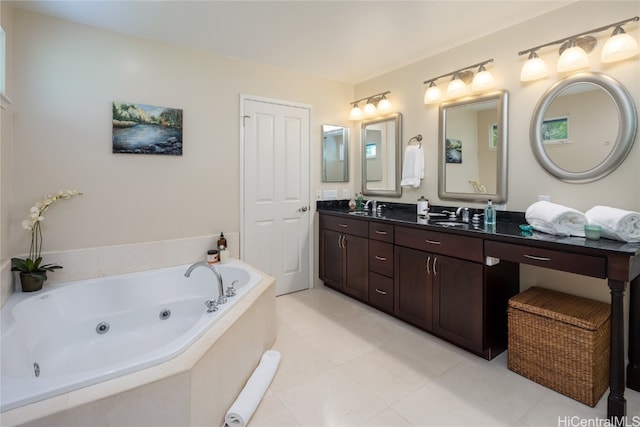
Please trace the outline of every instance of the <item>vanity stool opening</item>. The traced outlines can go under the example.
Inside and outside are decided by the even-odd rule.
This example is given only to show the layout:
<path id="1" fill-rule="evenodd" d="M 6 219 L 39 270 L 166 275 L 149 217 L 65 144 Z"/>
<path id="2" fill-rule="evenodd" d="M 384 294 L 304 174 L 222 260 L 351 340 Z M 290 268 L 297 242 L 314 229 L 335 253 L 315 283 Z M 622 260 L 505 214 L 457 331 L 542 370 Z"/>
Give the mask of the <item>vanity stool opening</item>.
<path id="1" fill-rule="evenodd" d="M 594 407 L 609 386 L 609 347 L 610 325 L 610 304 L 539 287 L 533 287 L 509 299 L 508 311 L 508 368 L 513 371 L 538 383 L 590 406 Z"/>

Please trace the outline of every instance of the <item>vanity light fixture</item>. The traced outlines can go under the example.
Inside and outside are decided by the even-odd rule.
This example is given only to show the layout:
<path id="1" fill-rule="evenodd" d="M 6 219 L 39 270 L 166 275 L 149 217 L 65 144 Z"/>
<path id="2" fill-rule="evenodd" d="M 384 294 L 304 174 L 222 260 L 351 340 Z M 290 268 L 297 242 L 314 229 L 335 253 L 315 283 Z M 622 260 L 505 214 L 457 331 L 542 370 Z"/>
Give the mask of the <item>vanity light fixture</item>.
<path id="1" fill-rule="evenodd" d="M 349 116 L 349 120 L 356 121 L 361 120 L 363 117 L 363 113 L 361 109 L 359 107 L 357 102 L 354 102 L 351 110 Z"/>
<path id="2" fill-rule="evenodd" d="M 377 112 L 377 108 L 376 107 L 371 100 L 370 98 L 365 105 L 363 109 L 364 115 L 366 117 L 370 117 L 374 116 Z"/>
<path id="3" fill-rule="evenodd" d="M 391 103 L 386 97 L 383 93 L 382 98 L 378 103 L 377 107 L 377 111 L 382 114 L 385 114 L 391 112 L 392 108 L 392 104 Z"/>
<path id="4" fill-rule="evenodd" d="M 466 85 L 457 73 L 453 75 L 452 79 L 448 85 L 447 90 L 447 96 L 452 98 L 459 97 L 466 94 Z"/>
<path id="5" fill-rule="evenodd" d="M 549 74 L 548 66 L 541 58 L 540 59 L 534 49 L 530 53 L 527 61 L 522 68 L 521 72 L 520 81 L 531 81 L 536 80 L 547 77 Z"/>
<path id="6" fill-rule="evenodd" d="M 625 32 L 619 24 L 614 30 L 611 36 L 605 44 L 601 53 L 601 61 L 604 63 L 608 63 L 626 59 L 638 55 L 640 50 L 635 39 Z"/>
<path id="7" fill-rule="evenodd" d="M 361 120 L 365 117 L 369 118 L 378 114 L 386 114 L 392 111 L 392 104 L 386 97 L 391 91 L 386 91 L 381 93 L 380 93 L 351 102 L 352 108 L 349 115 L 349 119 L 353 121 Z M 361 110 L 358 103 L 366 101 L 365 107 Z"/>
<path id="8" fill-rule="evenodd" d="M 579 46 L 576 38 L 573 38 L 568 41 L 568 44 L 564 50 L 562 49 L 565 45 L 561 46 L 561 52 L 556 68 L 559 73 L 574 71 L 585 68 L 588 68 L 590 64 L 586 50 Z M 594 41 L 593 45 L 595 45 L 595 39 L 592 38 Z"/>
<path id="9" fill-rule="evenodd" d="M 473 79 L 472 84 L 472 92 L 481 92 L 486 90 L 493 89 L 495 86 L 493 75 L 486 70 L 483 63 L 479 68 L 477 73 Z"/>
<path id="10" fill-rule="evenodd" d="M 456 98 L 467 94 L 467 85 L 471 82 L 471 89 L 475 92 L 481 92 L 495 87 L 494 79 L 490 72 L 486 70 L 485 65 L 493 61 L 493 58 L 485 61 L 465 67 L 443 75 L 424 81 L 423 84 L 429 84 L 424 96 L 424 104 L 432 104 L 440 102 L 442 94 L 436 83 L 438 79 L 449 76 L 453 76 L 447 88 L 447 97 L 452 98 Z M 470 70 L 478 68 L 477 73 L 474 78 L 474 72 Z"/>
<path id="11" fill-rule="evenodd" d="M 430 104 L 435 103 L 439 101 L 441 97 L 441 90 L 436 86 L 434 81 L 430 81 L 429 86 L 425 92 L 424 101 L 425 104 Z"/>
<path id="12" fill-rule="evenodd" d="M 622 60 L 638 55 L 639 51 L 638 44 L 635 39 L 624 32 L 621 26 L 633 22 L 638 22 L 640 18 L 636 16 L 631 18 L 600 27 L 524 50 L 519 52 L 518 55 L 530 54 L 521 71 L 521 81 L 531 81 L 547 77 L 546 65 L 543 60 L 538 57 L 537 51 L 548 46 L 562 44 L 559 52 L 560 56 L 557 66 L 557 71 L 561 73 L 589 67 L 589 60 L 587 54 L 591 52 L 597 43 L 596 39 L 589 35 L 615 27 L 611 36 L 604 45 L 601 55 L 601 62 L 608 63 Z"/>

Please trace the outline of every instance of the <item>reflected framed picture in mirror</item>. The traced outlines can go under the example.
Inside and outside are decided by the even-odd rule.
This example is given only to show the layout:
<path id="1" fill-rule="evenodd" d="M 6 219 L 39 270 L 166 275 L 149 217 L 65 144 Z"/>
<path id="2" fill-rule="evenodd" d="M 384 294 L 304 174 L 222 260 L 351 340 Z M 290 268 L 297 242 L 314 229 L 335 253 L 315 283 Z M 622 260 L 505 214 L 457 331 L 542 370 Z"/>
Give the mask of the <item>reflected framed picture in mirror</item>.
<path id="1" fill-rule="evenodd" d="M 448 138 L 446 141 L 446 163 L 462 163 L 462 142 L 457 139 Z"/>

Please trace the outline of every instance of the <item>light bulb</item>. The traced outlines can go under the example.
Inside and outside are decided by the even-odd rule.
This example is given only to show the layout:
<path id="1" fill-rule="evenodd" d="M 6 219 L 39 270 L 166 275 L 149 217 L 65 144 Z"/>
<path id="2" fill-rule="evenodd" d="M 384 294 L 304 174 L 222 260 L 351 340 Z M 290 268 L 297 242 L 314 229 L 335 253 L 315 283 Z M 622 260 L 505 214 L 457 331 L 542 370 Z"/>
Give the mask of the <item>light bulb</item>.
<path id="1" fill-rule="evenodd" d="M 464 82 L 455 74 L 448 86 L 447 93 L 448 97 L 458 97 L 464 95 L 466 92 L 466 86 Z"/>
<path id="2" fill-rule="evenodd" d="M 557 72 L 567 72 L 589 67 L 589 60 L 586 52 L 581 48 L 576 45 L 575 39 L 571 39 L 569 47 L 561 55 L 558 61 L 557 68 Z"/>
<path id="3" fill-rule="evenodd" d="M 531 81 L 536 80 L 547 77 L 549 75 L 549 71 L 546 63 L 533 51 L 530 54 L 521 71 L 520 80 L 523 81 Z"/>
<path id="4" fill-rule="evenodd" d="M 355 103 L 352 108 L 349 115 L 349 119 L 353 121 L 357 121 L 362 119 L 363 115 L 362 110 L 359 108 L 357 103 Z"/>
<path id="5" fill-rule="evenodd" d="M 427 104 L 431 104 L 436 103 L 440 100 L 441 96 L 441 90 L 437 87 L 433 81 L 431 82 L 430 82 L 429 86 L 425 93 L 424 99 L 424 103 Z"/>
<path id="6" fill-rule="evenodd" d="M 626 59 L 638 55 L 639 51 L 638 44 L 635 39 L 624 31 L 621 26 L 617 26 L 614 30 L 611 37 L 607 41 L 604 46 L 601 53 L 601 61 L 604 63 L 610 63 Z"/>
<path id="7" fill-rule="evenodd" d="M 375 106 L 371 101 L 372 100 L 368 100 L 366 105 L 365 105 L 363 110 L 364 114 L 364 115 L 368 117 L 373 116 L 376 114 L 377 110 Z"/>
<path id="8" fill-rule="evenodd" d="M 479 69 L 472 82 L 471 88 L 474 92 L 478 92 L 491 89 L 495 87 L 495 83 L 492 74 L 485 69 L 484 65 L 481 65 Z"/>
<path id="9" fill-rule="evenodd" d="M 392 108 L 392 104 L 391 103 L 387 98 L 383 96 L 383 97 L 379 102 L 377 108 L 378 111 L 383 114 L 390 112 L 391 112 Z"/>

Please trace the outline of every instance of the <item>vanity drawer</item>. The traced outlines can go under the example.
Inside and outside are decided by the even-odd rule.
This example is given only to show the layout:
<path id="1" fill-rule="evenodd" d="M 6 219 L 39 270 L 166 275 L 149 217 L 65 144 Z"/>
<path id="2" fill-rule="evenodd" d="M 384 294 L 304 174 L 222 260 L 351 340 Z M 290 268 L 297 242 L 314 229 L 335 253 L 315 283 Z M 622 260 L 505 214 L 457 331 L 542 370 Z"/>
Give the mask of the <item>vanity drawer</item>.
<path id="1" fill-rule="evenodd" d="M 395 244 L 428 252 L 452 256 L 458 258 L 479 262 L 483 262 L 483 240 L 478 238 L 457 235 L 405 227 L 396 226 L 395 229 Z"/>
<path id="2" fill-rule="evenodd" d="M 369 240 L 369 270 L 391 277 L 393 277 L 393 265 L 394 261 L 393 254 L 393 244 L 373 240 Z"/>
<path id="3" fill-rule="evenodd" d="M 369 222 L 369 238 L 372 239 L 386 242 L 393 243 L 394 239 L 394 226 L 391 224 L 386 224 L 375 222 Z"/>
<path id="4" fill-rule="evenodd" d="M 499 258 L 508 261 L 538 266 L 595 277 L 602 278 L 606 278 L 606 258 L 602 257 L 571 253 L 531 247 L 523 245 L 511 244 L 489 241 L 485 241 L 485 255 Z"/>
<path id="5" fill-rule="evenodd" d="M 388 313 L 393 313 L 393 298 L 394 294 L 393 285 L 394 287 L 393 279 L 373 272 L 369 272 L 369 303 L 374 306 Z"/>
<path id="6" fill-rule="evenodd" d="M 355 235 L 363 237 L 368 237 L 368 221 L 364 220 L 340 217 L 341 216 L 322 215 L 322 224 L 324 228 L 335 231 L 347 234 Z"/>

